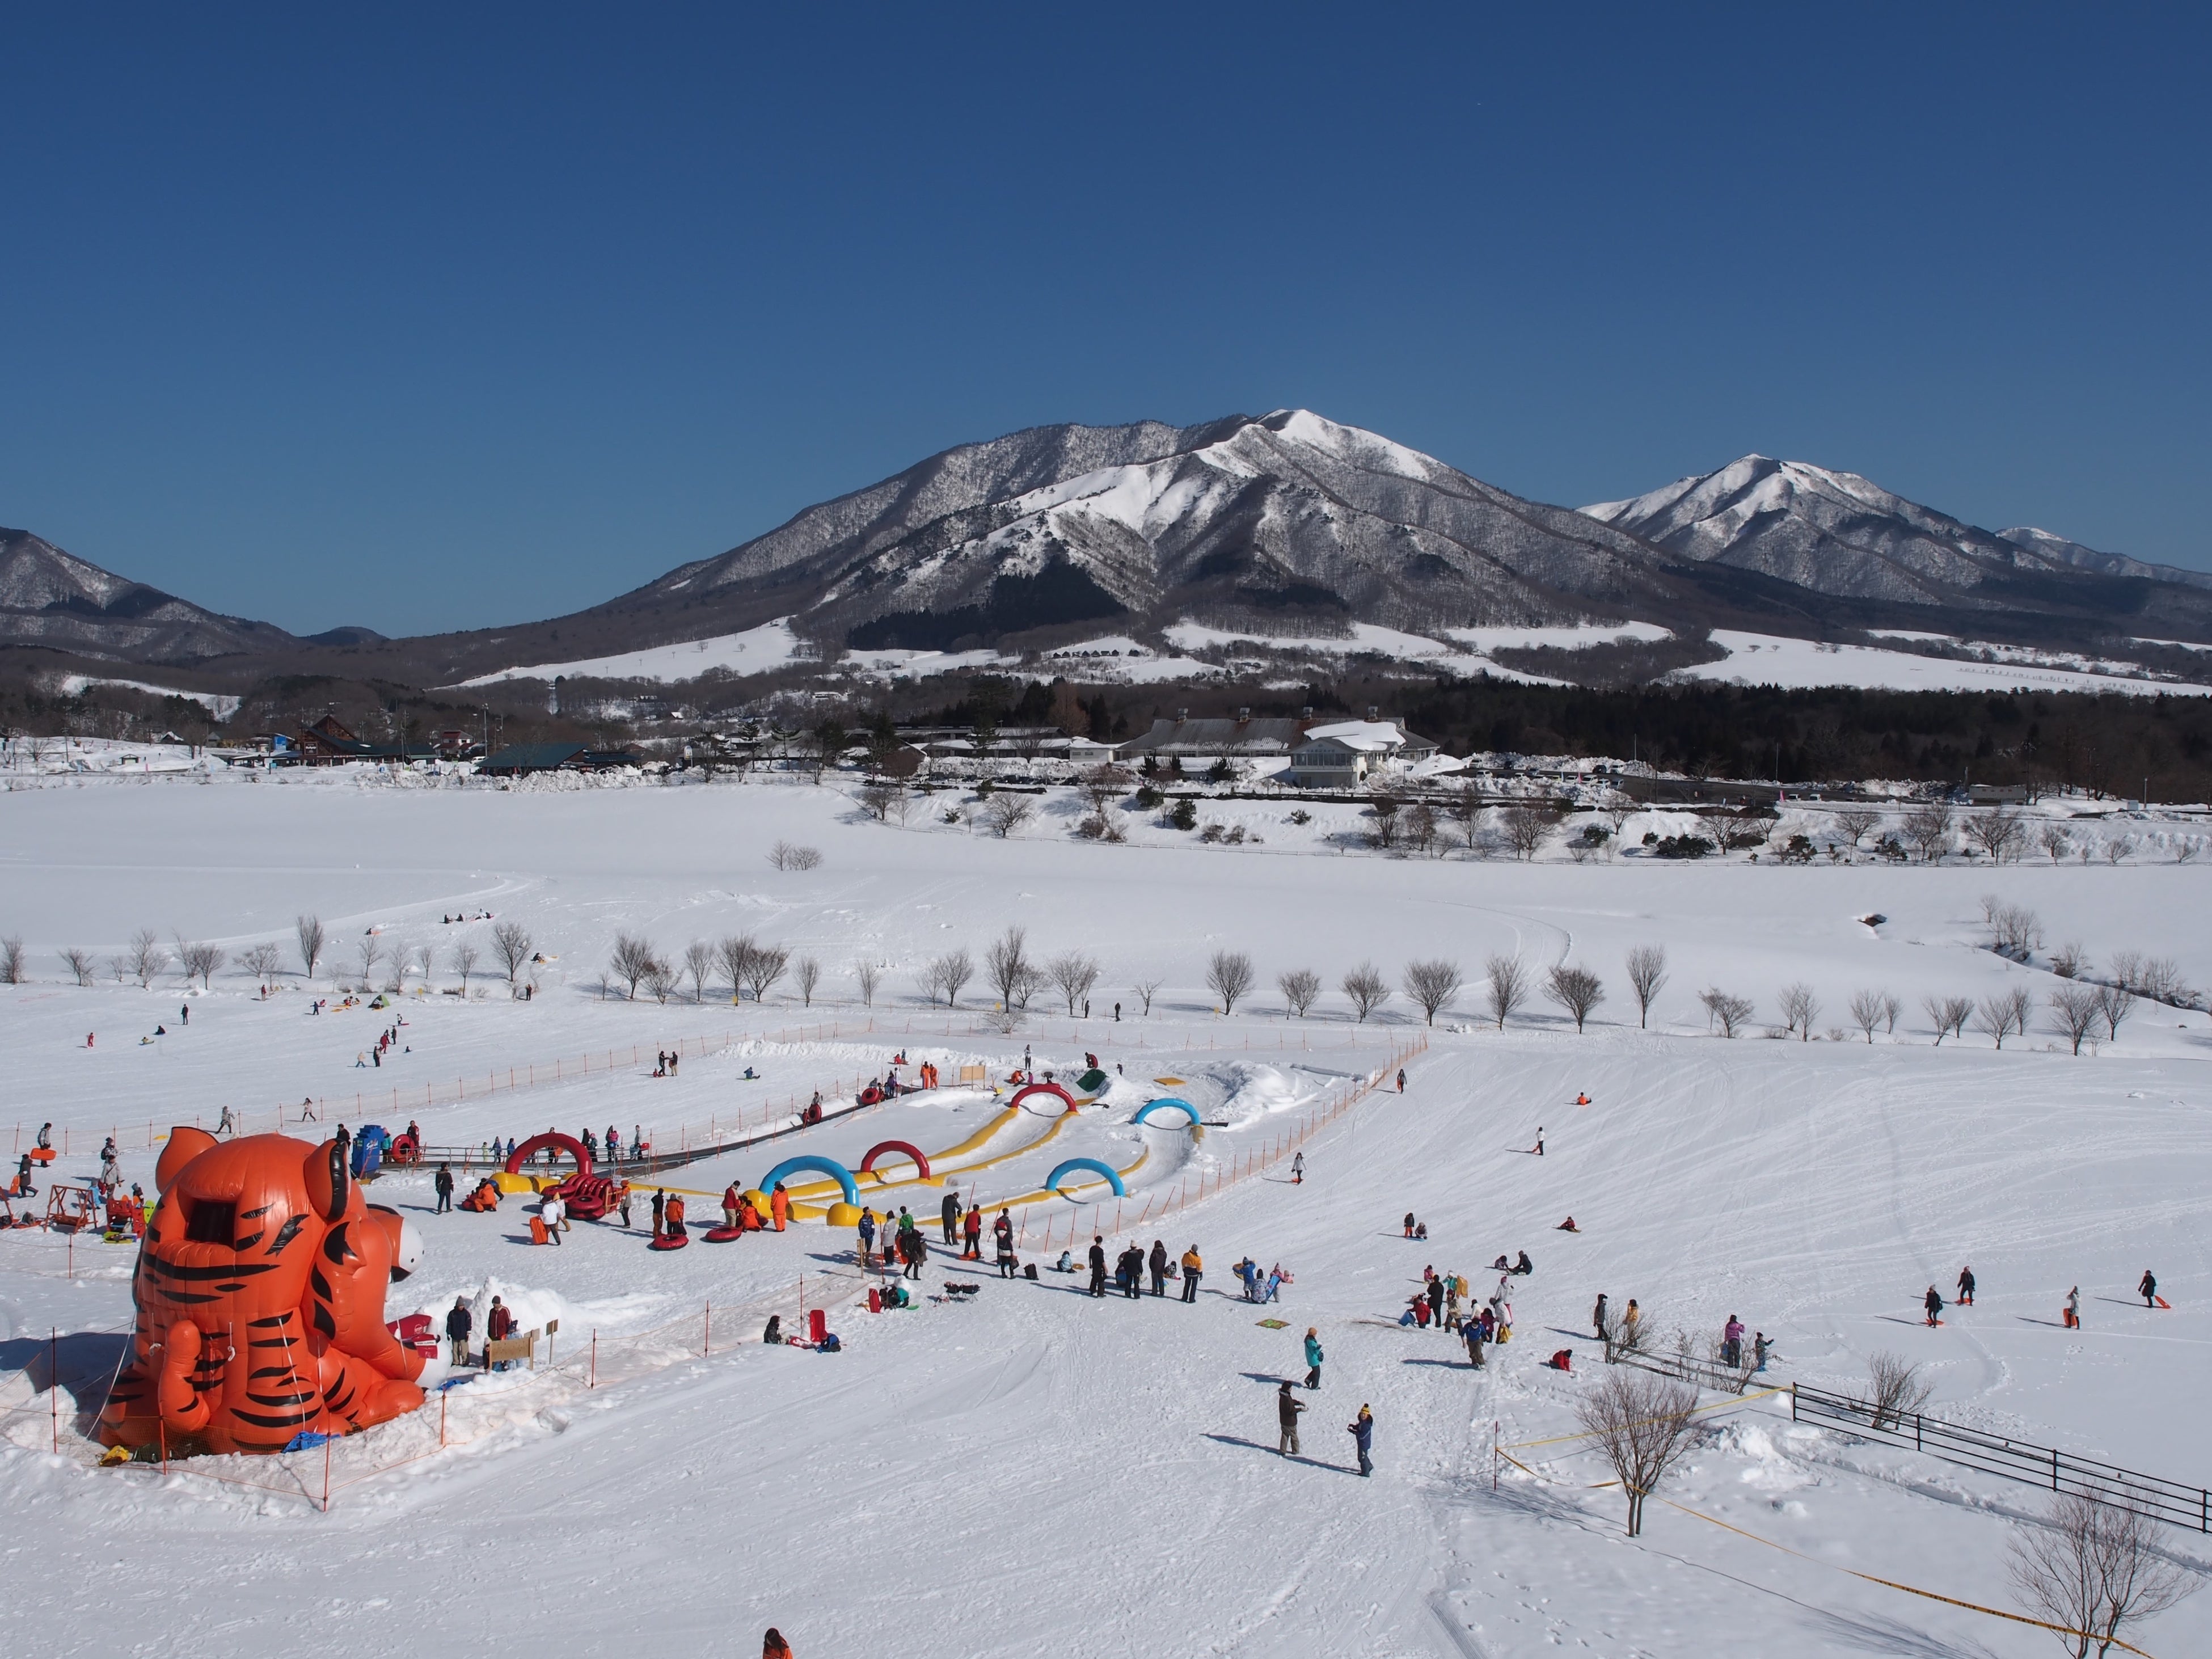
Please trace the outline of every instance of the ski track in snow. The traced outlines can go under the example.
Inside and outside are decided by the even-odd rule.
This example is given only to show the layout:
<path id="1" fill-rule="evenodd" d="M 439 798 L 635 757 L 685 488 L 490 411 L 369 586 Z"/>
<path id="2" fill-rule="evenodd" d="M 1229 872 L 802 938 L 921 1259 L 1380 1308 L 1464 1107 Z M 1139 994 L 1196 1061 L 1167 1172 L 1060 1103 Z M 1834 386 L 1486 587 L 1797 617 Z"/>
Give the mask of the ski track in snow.
<path id="1" fill-rule="evenodd" d="M 1149 1153 L 1128 1208 L 1261 1148 L 1344 1074 L 1428 1036 L 1404 1096 L 1382 1092 L 1304 1146 L 1308 1179 L 1281 1167 L 1143 1233 L 1207 1257 L 1200 1305 L 1109 1297 L 1052 1273 L 872 1319 L 840 1279 L 836 1357 L 766 1347 L 756 1310 L 821 1293 L 847 1237 L 817 1227 L 656 1257 L 618 1228 L 580 1224 L 561 1249 L 529 1249 L 515 1200 L 495 1217 L 430 1216 L 425 1177 L 379 1182 L 423 1231 L 422 1268 L 388 1310 L 494 1288 L 562 1310 L 563 1345 L 719 1313 L 712 1355 L 657 1338 L 653 1358 L 587 1392 L 566 1371 L 507 1374 L 450 1397 L 455 1425 L 477 1438 L 340 1492 L 327 1517 L 298 1497 L 142 1470 L 96 1472 L 46 1451 L 44 1397 L 0 1425 L 11 1634 L 49 1655 L 292 1654 L 462 1638 L 487 1654 L 747 1650 L 776 1623 L 807 1659 L 890 1647 L 922 1655 L 2014 1655 L 2048 1639 L 1850 1578 L 1847 1565 L 1995 1606 L 2013 1605 L 2003 1549 L 2034 1492 L 1792 1425 L 1774 1401 L 1713 1413 L 1665 1497 L 1814 1558 L 1763 1549 L 1656 1502 L 1636 1541 L 1595 1460 L 1572 1444 L 1518 1452 L 1557 1484 L 1509 1469 L 1492 1491 L 1491 1428 L 1509 1445 L 1566 1433 L 1597 1364 L 1586 1320 L 1596 1292 L 1702 1343 L 1731 1312 L 1778 1340 L 1775 1375 L 1846 1389 L 1878 1347 L 1926 1358 L 1939 1414 L 2194 1482 L 2212 1477 L 2212 1437 L 2199 1425 L 2212 1233 L 2206 1018 L 2145 1006 L 2094 1060 L 1917 1030 L 1919 1000 L 2049 976 L 1967 948 L 1997 887 L 2100 958 L 2148 949 L 2210 978 L 2198 866 L 1820 870 L 1315 857 L 1280 829 L 1264 849 L 1097 845 L 862 824 L 829 789 L 630 790 L 576 796 L 106 785 L 0 796 L 5 916 L 30 941 L 36 983 L 0 988 L 12 1115 L 73 1132 L 62 1174 L 88 1174 L 98 1134 L 137 1121 L 126 1178 L 150 1180 L 143 1126 L 282 1100 L 402 1090 L 398 1121 L 417 1115 L 437 1142 L 522 1135 L 546 1123 L 657 1128 L 880 1071 L 889 1054 L 982 1060 L 1000 1076 L 1025 1044 L 1064 1076 L 1086 1049 L 1127 1067 L 1110 1096 L 1049 1141 L 1023 1121 L 959 1161 L 987 1196 L 1029 1190 L 1058 1158 Z M 489 927 L 444 927 L 442 911 L 488 908 L 524 921 L 557 958 L 535 1001 L 407 998 L 407 1045 L 384 1069 L 352 1060 L 381 1025 L 228 975 L 178 1024 L 179 989 L 53 983 L 53 949 L 82 939 L 105 956 L 136 927 L 289 944 L 291 917 L 319 908 L 342 965 L 363 928 L 437 944 Z M 823 959 L 827 1006 L 801 1009 L 787 982 L 759 1009 L 603 1000 L 606 948 L 618 928 L 690 939 L 749 930 Z M 914 970 L 1025 925 L 1041 955 L 1082 946 L 1105 963 L 1087 1023 L 1038 1010 L 1012 1032 L 925 1009 Z M 58 1239 L 0 1234 L 0 1359 L 20 1365 L 46 1334 L 111 1329 L 129 1317 L 129 1250 L 82 1243 L 62 1278 Z M 997 1109 L 973 1091 L 911 1097 L 671 1176 L 716 1193 L 796 1151 L 850 1159 L 884 1138 L 938 1150 Z M 1696 993 L 1729 988 L 1771 1011 L 1776 986 L 1804 980 L 1832 1018 L 1863 985 L 1894 991 L 1907 1009 L 1897 1040 L 1732 1042 L 1705 1036 Z M 1333 992 L 1306 1022 L 1286 1021 L 1273 975 L 1449 955 L 1472 982 L 1431 1033 L 1401 996 L 1363 1030 Z M 1450 1340 L 1391 1324 L 1427 1262 L 1487 1294 L 1486 1263 L 1524 1247 L 1534 1276 L 1515 1282 L 1516 1339 L 1480 1375 Z M 403 1091 L 676 1037 L 746 1039 L 668 1079 L 647 1063 L 410 1113 Z M 1540 996 L 1500 1034 L 1480 1011 L 1483 957 L 1594 967 L 1612 998 L 1583 1037 Z M 1297 1462 L 1275 1455 L 1274 1379 L 1300 1375 L 1304 1328 L 1328 1348 Z M 1263 988 L 1232 1020 L 1198 983 L 1211 951 L 1248 949 Z M 1652 1030 L 1637 1030 L 1621 951 L 1647 939 L 1671 952 Z M 2212 1596 L 2185 1603 L 2136 1637 L 2162 1659 L 2212 1644 Z M 1279 1314 L 1225 1295 L 1232 1260 L 1280 1261 L 1297 1273 Z M 1234 1118 L 1197 1139 L 1128 1111 L 1156 1091 Z M 863 952 L 889 963 L 878 1032 L 858 1034 L 849 966 Z M 1977 1270 L 1980 1305 L 1920 1326 L 1917 1297 Z M 1362 1480 L 1344 1426 L 1364 1400 L 1376 1411 L 1376 1476 Z M 822 846 L 822 869 L 773 872 L 759 852 L 779 837 Z M 343 1448 L 434 1446 L 434 1423 L 404 1421 Z M 2147 1263 L 2175 1311 L 2147 1314 L 2127 1293 Z M 933 1233 L 939 1187 L 891 1188 Z M 1134 975 L 1168 975 L 1150 1020 L 1135 1018 Z M 2062 1331 L 2066 1286 L 2083 1286 L 2087 1329 Z M 845 1030 L 763 1044 L 764 1033 L 842 1021 Z M 2186 1534 L 2166 1540 L 2181 1559 L 2212 1557 Z"/>

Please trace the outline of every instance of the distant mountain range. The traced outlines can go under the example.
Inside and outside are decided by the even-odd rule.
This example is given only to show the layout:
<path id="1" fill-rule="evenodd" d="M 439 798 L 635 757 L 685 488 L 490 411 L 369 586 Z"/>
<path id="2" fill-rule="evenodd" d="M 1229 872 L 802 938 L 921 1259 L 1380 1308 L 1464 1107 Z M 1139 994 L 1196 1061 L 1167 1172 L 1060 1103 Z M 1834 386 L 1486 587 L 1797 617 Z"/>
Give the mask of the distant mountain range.
<path id="1" fill-rule="evenodd" d="M 497 629 L 392 641 L 356 628 L 300 639 L 267 623 L 224 617 L 88 564 L 24 532 L 0 531 L 0 646 L 43 648 L 94 661 L 192 666 L 228 678 L 310 671 L 428 686 L 728 636 L 778 622 L 823 662 L 848 650 L 938 652 L 1054 646 L 1102 633 L 1156 639 L 1179 622 L 1257 635 L 1345 636 L 1362 624 L 1415 635 L 1480 628 L 1646 623 L 1694 636 L 1715 626 L 1810 638 L 1851 638 L 1868 629 L 1916 630 L 2069 649 L 2136 635 L 2212 643 L 2212 576 L 2098 551 L 2038 529 L 1980 530 L 1842 472 L 1754 455 L 1632 499 L 1571 510 L 1520 498 L 1384 438 L 1298 410 L 1190 426 L 1044 427 L 946 451 L 877 484 L 804 511 L 777 529 L 583 612 Z"/>

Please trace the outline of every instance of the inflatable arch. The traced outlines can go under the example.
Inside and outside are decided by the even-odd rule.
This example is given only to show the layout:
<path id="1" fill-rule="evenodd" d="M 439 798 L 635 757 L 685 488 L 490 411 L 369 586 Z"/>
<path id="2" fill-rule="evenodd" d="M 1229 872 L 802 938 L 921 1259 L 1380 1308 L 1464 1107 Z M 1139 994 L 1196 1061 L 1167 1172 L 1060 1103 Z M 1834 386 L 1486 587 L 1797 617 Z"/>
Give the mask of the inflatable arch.
<path id="1" fill-rule="evenodd" d="M 827 1158 L 811 1155 L 801 1155 L 787 1159 L 775 1166 L 762 1177 L 757 1190 L 764 1194 L 772 1194 L 775 1186 L 797 1172 L 807 1170 L 830 1176 L 840 1185 L 846 1202 L 858 1207 L 860 1201 L 857 1185 L 853 1176 L 842 1164 Z"/>
<path id="2" fill-rule="evenodd" d="M 1054 1168 L 1044 1183 L 1046 1190 L 1057 1193 L 1062 1179 L 1073 1171 L 1086 1171 L 1094 1173 L 1108 1181 L 1115 1196 L 1126 1196 L 1126 1188 L 1119 1173 L 1103 1161 L 1088 1158 L 1076 1158 L 1064 1161 Z"/>
<path id="3" fill-rule="evenodd" d="M 1132 1121 L 1138 1124 L 1146 1124 L 1151 1114 L 1165 1109 L 1179 1110 L 1185 1115 L 1189 1127 L 1198 1127 L 1201 1121 L 1197 1109 L 1186 1101 L 1176 1097 L 1160 1097 L 1149 1102 L 1137 1110 Z"/>
<path id="4" fill-rule="evenodd" d="M 579 1140 L 564 1133 L 548 1132 L 535 1136 L 520 1145 L 502 1166 L 507 1174 L 521 1174 L 524 1166 L 532 1156 L 550 1147 L 567 1152 L 574 1158 L 580 1175 L 590 1175 L 594 1164 L 590 1153 Z"/>
<path id="5" fill-rule="evenodd" d="M 927 1155 L 911 1143 L 897 1140 L 886 1140 L 871 1148 L 861 1159 L 859 1169 L 863 1174 L 874 1174 L 876 1161 L 883 1155 L 895 1153 L 905 1156 L 917 1166 L 920 1180 L 927 1181 L 931 1176 L 931 1167 Z"/>
<path id="6" fill-rule="evenodd" d="M 1041 1095 L 1054 1097 L 1061 1102 L 1066 1113 L 1078 1110 L 1075 1100 L 1067 1090 L 1054 1083 L 1030 1083 L 1017 1091 L 1009 1102 L 1010 1108 L 1020 1109 L 1030 1097 Z"/>

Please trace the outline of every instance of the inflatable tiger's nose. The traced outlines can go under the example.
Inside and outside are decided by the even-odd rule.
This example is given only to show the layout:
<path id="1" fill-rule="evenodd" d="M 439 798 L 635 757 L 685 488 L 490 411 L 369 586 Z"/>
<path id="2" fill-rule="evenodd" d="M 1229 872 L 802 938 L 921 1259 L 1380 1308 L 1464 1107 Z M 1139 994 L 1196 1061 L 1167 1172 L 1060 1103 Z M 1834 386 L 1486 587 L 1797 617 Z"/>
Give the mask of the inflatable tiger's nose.
<path id="1" fill-rule="evenodd" d="M 303 1431 L 344 1433 L 374 1425 L 421 1406 L 422 1357 L 386 1330 L 383 1304 L 388 1284 L 411 1266 L 417 1239 L 396 1212 L 366 1204 L 335 1139 L 315 1146 L 275 1133 L 221 1142 L 198 1127 L 176 1127 L 156 1167 L 157 1204 L 145 1230 L 133 1285 L 137 1316 L 132 1352 L 101 1415 L 99 1437 L 106 1444 L 138 1447 L 165 1440 L 168 1452 L 275 1453 Z"/>

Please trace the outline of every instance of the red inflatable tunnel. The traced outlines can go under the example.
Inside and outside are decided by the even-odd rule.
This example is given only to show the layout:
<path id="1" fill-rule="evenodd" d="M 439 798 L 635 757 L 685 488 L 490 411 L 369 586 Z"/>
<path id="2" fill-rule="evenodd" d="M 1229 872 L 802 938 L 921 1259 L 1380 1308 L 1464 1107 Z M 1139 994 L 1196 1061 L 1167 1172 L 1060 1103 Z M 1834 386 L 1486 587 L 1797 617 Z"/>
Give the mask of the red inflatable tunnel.
<path id="1" fill-rule="evenodd" d="M 586 1148 L 574 1138 L 556 1132 L 548 1132 L 535 1136 L 522 1143 L 505 1162 L 503 1168 L 507 1174 L 520 1174 L 524 1164 L 534 1155 L 550 1146 L 565 1151 L 575 1160 L 579 1175 L 592 1174 L 594 1161 Z"/>
<path id="2" fill-rule="evenodd" d="M 1066 1090 L 1055 1083 L 1032 1083 L 1018 1091 L 1008 1102 L 1011 1108 L 1019 1109 L 1033 1096 L 1043 1095 L 1056 1098 L 1063 1103 L 1066 1112 L 1073 1114 L 1078 1109 L 1074 1098 Z"/>
<path id="3" fill-rule="evenodd" d="M 891 1153 L 902 1154 L 908 1158 L 917 1166 L 920 1178 L 926 1181 L 931 1177 L 931 1167 L 927 1156 L 917 1147 L 908 1142 L 898 1140 L 887 1140 L 871 1148 L 861 1160 L 858 1167 L 860 1173 L 873 1173 L 876 1162 L 881 1156 Z"/>

